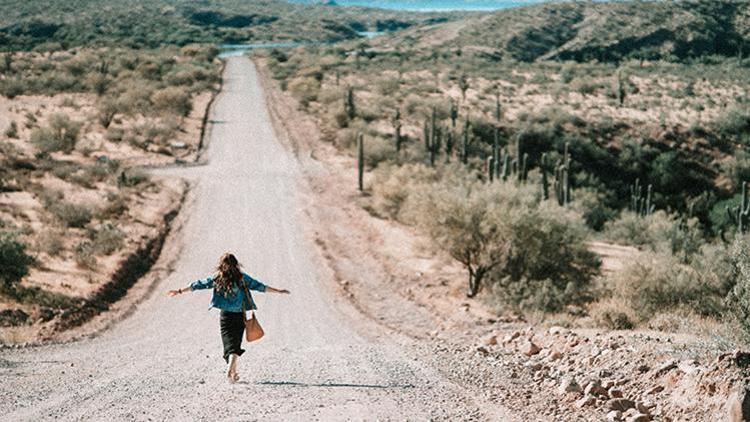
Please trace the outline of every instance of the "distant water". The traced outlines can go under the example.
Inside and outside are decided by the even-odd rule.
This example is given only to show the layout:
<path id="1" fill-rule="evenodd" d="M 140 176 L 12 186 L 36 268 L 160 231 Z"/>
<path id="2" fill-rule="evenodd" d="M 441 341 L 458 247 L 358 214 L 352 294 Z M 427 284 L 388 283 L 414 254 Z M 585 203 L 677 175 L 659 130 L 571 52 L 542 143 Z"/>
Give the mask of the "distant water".
<path id="1" fill-rule="evenodd" d="M 420 0 L 334 0 L 337 5 L 342 6 L 360 6 L 399 10 L 418 11 L 441 11 L 464 10 L 471 11 L 494 10 L 543 3 L 550 0 L 432 0 L 428 1 Z M 313 3 L 324 3 L 324 2 L 313 0 L 287 0 L 296 3 L 310 4 Z"/>

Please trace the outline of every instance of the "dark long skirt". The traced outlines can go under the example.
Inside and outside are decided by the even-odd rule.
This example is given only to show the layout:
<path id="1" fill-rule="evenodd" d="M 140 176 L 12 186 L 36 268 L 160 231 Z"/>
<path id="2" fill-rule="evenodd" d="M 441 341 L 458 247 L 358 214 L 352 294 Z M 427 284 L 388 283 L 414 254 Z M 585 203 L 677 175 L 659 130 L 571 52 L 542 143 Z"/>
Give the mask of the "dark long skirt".
<path id="1" fill-rule="evenodd" d="M 245 351 L 241 348 L 245 325 L 242 312 L 231 312 L 222 310 L 220 314 L 220 326 L 224 352 L 223 357 L 228 363 L 230 354 L 242 355 Z"/>

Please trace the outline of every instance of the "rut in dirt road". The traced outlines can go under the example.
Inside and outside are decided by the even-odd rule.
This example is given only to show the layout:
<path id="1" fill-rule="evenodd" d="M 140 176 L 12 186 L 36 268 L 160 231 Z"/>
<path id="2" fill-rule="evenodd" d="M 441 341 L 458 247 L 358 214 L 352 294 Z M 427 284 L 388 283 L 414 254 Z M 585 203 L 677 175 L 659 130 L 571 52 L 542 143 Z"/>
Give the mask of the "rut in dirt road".
<path id="1" fill-rule="evenodd" d="M 206 166 L 172 171 L 193 177 L 194 187 L 187 201 L 184 228 L 176 237 L 183 248 L 174 270 L 130 316 L 98 336 L 69 344 L 0 351 L 0 411 L 3 420 L 63 419 L 68 420 L 197 420 L 348 420 L 496 419 L 499 409 L 488 410 L 459 387 L 442 379 L 435 370 L 422 363 L 417 352 L 392 340 L 372 323 L 341 308 L 316 263 L 311 244 L 302 234 L 297 192 L 304 187 L 295 158 L 276 141 L 253 65 L 246 57 L 233 57 L 226 64 L 224 89 L 215 105 Z M 211 273 L 218 257 L 225 251 L 233 251 L 245 265 L 245 271 L 268 284 L 292 290 L 291 296 L 257 294 L 258 315 L 268 335 L 260 341 L 249 345 L 239 364 L 240 382 L 232 386 L 226 383 L 217 310 L 207 310 L 211 292 L 205 291 L 169 298 L 163 294 L 168 289 L 181 287 Z"/>

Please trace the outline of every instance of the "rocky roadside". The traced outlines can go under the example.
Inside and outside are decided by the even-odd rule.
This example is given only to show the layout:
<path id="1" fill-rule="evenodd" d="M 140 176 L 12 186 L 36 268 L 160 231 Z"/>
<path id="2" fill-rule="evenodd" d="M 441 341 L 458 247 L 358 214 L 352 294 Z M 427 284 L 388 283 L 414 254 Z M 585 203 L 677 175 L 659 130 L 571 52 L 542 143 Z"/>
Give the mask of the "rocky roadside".
<path id="1" fill-rule="evenodd" d="M 261 61 L 256 61 L 266 89 L 267 100 L 281 140 L 285 138 L 300 159 L 314 194 L 310 200 L 317 226 L 312 235 L 333 269 L 342 294 L 350 299 L 358 309 L 385 326 L 419 340 L 424 356 L 448 378 L 473 390 L 487 400 L 510 408 L 528 420 L 606 420 L 615 421 L 750 420 L 750 398 L 747 393 L 749 354 L 742 351 L 725 351 L 710 339 L 653 332 L 584 330 L 529 325 L 512 318 L 499 317 L 480 301 L 467 302 L 464 293 L 464 275 L 447 257 L 425 252 L 419 245 L 419 235 L 408 228 L 370 216 L 362 207 L 364 199 L 356 192 L 353 180 L 355 161 L 319 140 L 316 122 L 298 109 L 294 100 L 278 89 Z"/>

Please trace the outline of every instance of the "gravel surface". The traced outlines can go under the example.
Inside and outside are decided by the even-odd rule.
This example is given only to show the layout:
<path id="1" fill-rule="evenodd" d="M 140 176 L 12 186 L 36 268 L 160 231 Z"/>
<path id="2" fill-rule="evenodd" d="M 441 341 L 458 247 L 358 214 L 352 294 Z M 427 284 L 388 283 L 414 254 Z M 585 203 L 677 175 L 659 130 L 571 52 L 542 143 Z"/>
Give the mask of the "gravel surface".
<path id="1" fill-rule="evenodd" d="M 445 378 L 412 341 L 386 330 L 354 311 L 346 300 L 336 297 L 328 275 L 301 230 L 301 205 L 297 194 L 302 184 L 296 159 L 276 141 L 253 64 L 245 57 L 234 57 L 226 64 L 224 89 L 215 106 L 206 166 L 165 171 L 194 179 L 194 186 L 184 210 L 188 218 L 177 238 L 183 248 L 172 274 L 161 281 L 154 294 L 140 304 L 130 317 L 97 336 L 69 344 L 0 350 L 0 411 L 3 420 L 61 419 L 66 420 L 179 420 L 214 419 L 243 420 L 467 420 L 512 420 L 497 404 L 489 404 Z M 292 296 L 258 295 L 259 317 L 268 335 L 259 342 L 246 346 L 247 351 L 240 361 L 240 382 L 231 386 L 225 379 L 217 311 L 208 311 L 209 290 L 168 298 L 164 292 L 210 274 L 218 256 L 229 249 L 245 264 L 246 271 L 272 286 L 291 289 Z"/>

